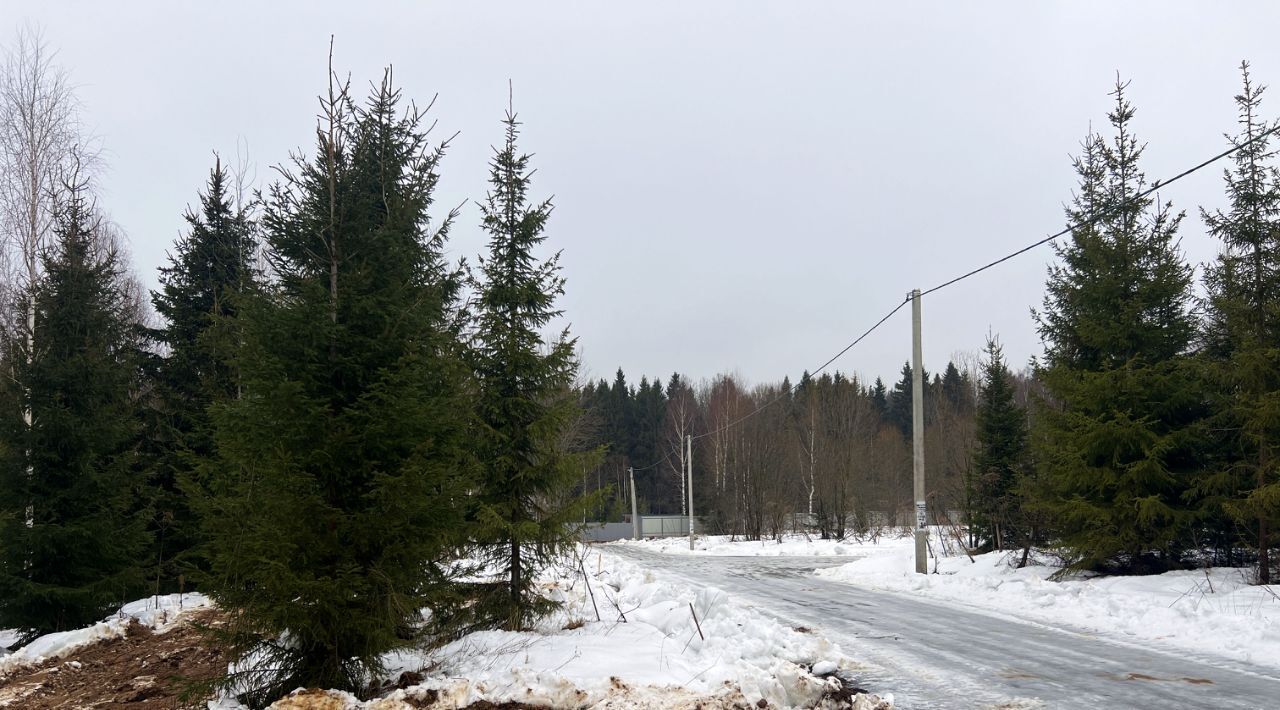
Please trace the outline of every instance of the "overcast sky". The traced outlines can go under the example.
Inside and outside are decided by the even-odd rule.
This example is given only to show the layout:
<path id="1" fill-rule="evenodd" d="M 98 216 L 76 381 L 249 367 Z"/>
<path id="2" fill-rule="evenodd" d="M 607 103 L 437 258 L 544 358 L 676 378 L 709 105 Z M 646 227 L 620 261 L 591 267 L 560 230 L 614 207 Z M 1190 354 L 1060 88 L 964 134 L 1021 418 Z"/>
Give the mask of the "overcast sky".
<path id="1" fill-rule="evenodd" d="M 108 151 L 102 203 L 129 236 L 136 269 L 150 286 L 182 226 L 181 214 L 203 185 L 215 150 L 230 158 L 246 145 L 261 185 L 292 149 L 310 150 L 330 35 L 336 35 L 335 65 L 362 90 L 390 64 L 405 95 L 424 103 L 437 93 L 438 136 L 460 132 L 442 166 L 441 206 L 483 198 L 490 146 L 500 139 L 509 78 L 525 131 L 521 147 L 535 154 L 535 196 L 556 196 L 548 244 L 562 250 L 568 292 L 562 302 L 591 377 L 609 377 L 621 365 L 632 379 L 681 371 L 697 379 L 732 371 L 757 384 L 818 366 L 888 311 L 913 287 L 927 288 L 1060 229 L 1074 180 L 1069 161 L 1090 125 L 1103 127 L 1117 71 L 1130 85 L 1149 180 L 1165 177 L 1224 149 L 1223 133 L 1234 129 L 1239 62 L 1247 57 L 1261 83 L 1280 82 L 1280 2 L 1111 2 L 903 3 L 611 2 L 555 3 L 434 2 L 72 2 L 3 0 L 9 35 L 23 20 L 39 24 L 78 86 L 87 117 Z M 924 300 L 925 367 L 939 371 L 953 353 L 978 351 L 989 328 L 1000 336 L 1015 366 L 1041 350 L 1028 309 L 1040 303 L 1051 249 L 1046 246 Z M 905 309 L 833 367 L 890 382 L 910 353 L 910 309 Z M 1203 263 L 1217 252 L 1198 218 L 1198 206 L 1223 202 L 1219 168 L 1165 189 L 1161 196 L 1188 212 L 1181 243 L 1190 261 Z M 450 252 L 472 258 L 485 247 L 473 202 L 454 231 Z M 1280 117 L 1280 93 L 1263 106 Z"/>

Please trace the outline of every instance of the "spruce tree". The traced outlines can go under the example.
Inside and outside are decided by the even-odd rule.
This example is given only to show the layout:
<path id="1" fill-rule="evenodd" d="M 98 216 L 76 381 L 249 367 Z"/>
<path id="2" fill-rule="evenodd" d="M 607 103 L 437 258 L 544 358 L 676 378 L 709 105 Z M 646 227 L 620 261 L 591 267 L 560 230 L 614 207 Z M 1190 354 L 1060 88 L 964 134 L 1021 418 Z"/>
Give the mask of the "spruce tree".
<path id="1" fill-rule="evenodd" d="M 1205 355 L 1213 391 L 1221 393 L 1215 403 L 1218 422 L 1212 427 L 1223 435 L 1224 447 L 1201 486 L 1201 492 L 1213 500 L 1226 500 L 1226 508 L 1238 522 L 1251 530 L 1258 557 L 1258 583 L 1267 585 L 1272 579 L 1270 557 L 1272 532 L 1280 525 L 1280 479 L 1276 475 L 1276 443 L 1280 438 L 1280 173 L 1274 164 L 1275 152 L 1266 133 L 1276 126 L 1260 118 L 1259 109 L 1264 87 L 1251 83 L 1247 63 L 1242 63 L 1243 89 L 1235 98 L 1239 114 L 1240 132 L 1229 138 L 1231 145 L 1240 149 L 1234 154 L 1234 167 L 1224 171 L 1228 209 L 1201 212 L 1210 233 L 1224 243 L 1217 260 L 1206 268 L 1206 309 Z M 1227 539 L 1222 545 L 1230 547 L 1235 540 Z"/>
<path id="2" fill-rule="evenodd" d="M 45 633 L 91 625 L 141 589 L 140 563 L 146 543 L 145 517 L 137 515 L 141 475 L 136 455 L 140 428 L 138 405 L 140 352 L 136 310 L 127 293 L 125 269 L 89 200 L 85 183 L 70 184 L 55 213 L 54 244 L 42 255 L 43 275 L 27 298 L 34 298 L 35 327 L 32 353 L 11 352 L 12 377 L 3 378 L 2 465 L 0 469 L 0 627 L 20 629 L 20 644 Z M 28 339 L 21 331 L 10 342 L 20 349 Z M 33 414 L 29 430 L 20 414 L 27 407 Z"/>
<path id="3" fill-rule="evenodd" d="M 150 487 L 154 499 L 152 525 L 156 540 L 152 555 L 157 586 L 174 587 L 181 575 L 191 576 L 199 528 L 178 481 L 189 478 L 194 462 L 213 454 L 207 409 L 213 402 L 235 397 L 239 385 L 229 361 L 228 330 L 236 312 L 235 299 L 254 285 L 253 262 L 256 246 L 252 225 L 244 210 L 237 207 L 229 189 L 229 176 L 219 160 L 211 171 L 205 191 L 200 196 L 200 208 L 184 214 L 189 231 L 179 239 L 166 267 L 160 269 L 161 290 L 151 292 L 155 309 L 165 322 L 151 336 L 164 347 L 164 355 L 153 364 L 155 389 L 149 430 L 153 475 Z"/>
<path id="4" fill-rule="evenodd" d="M 961 374 L 953 362 L 949 361 L 941 380 L 940 392 L 943 400 L 948 404 L 953 412 L 964 413 L 971 411 L 973 404 L 973 399 L 970 380 L 967 375 Z"/>
<path id="5" fill-rule="evenodd" d="M 870 391 L 870 396 L 873 407 L 878 416 L 885 416 L 888 406 L 888 398 L 887 389 L 882 379 L 877 377 Z"/>
<path id="6" fill-rule="evenodd" d="M 248 702 L 259 706 L 298 686 L 336 688 L 363 694 L 382 671 L 383 654 L 415 644 L 423 629 L 423 608 L 432 608 L 436 621 L 445 618 L 455 593 L 444 570 L 464 526 L 472 406 L 455 322 L 460 276 L 448 267 L 442 252 L 452 216 L 434 229 L 429 219 L 443 146 L 431 147 L 418 109 L 403 109 L 389 70 L 364 105 L 356 105 L 341 86 L 324 97 L 315 158 L 300 158 L 270 190 L 263 211 L 264 255 L 274 279 L 241 302 L 236 318 L 238 341 L 233 364 L 239 375 L 241 396 L 212 406 L 215 457 L 201 465 L 200 483 L 210 494 L 198 501 L 212 569 L 205 586 L 233 620 L 224 638 L 244 668 L 238 680 Z"/>
<path id="7" fill-rule="evenodd" d="M 589 500 L 568 495 L 581 472 L 594 466 L 595 453 L 570 453 L 564 445 L 563 434 L 578 406 L 571 389 L 576 371 L 575 342 L 565 330 L 548 343 L 541 332 L 559 314 L 554 301 L 564 292 L 558 253 L 542 260 L 534 251 L 547 239 L 544 230 L 552 208 L 550 200 L 531 204 L 529 156 L 518 151 L 519 121 L 509 109 L 505 118 L 505 139 L 490 163 L 490 190 L 481 208 L 483 230 L 489 235 L 488 256 L 481 259 L 481 280 L 475 284 L 480 312 L 473 352 L 480 391 L 482 487 L 477 514 L 477 537 L 487 558 L 504 572 L 505 582 L 481 598 L 477 611 L 508 629 L 521 629 L 551 605 L 536 594 L 534 582 L 539 569 L 558 559 L 576 544 L 574 523 L 581 520 Z M 617 390 L 626 393 L 625 382 L 619 369 Z"/>
<path id="8" fill-rule="evenodd" d="M 976 412 L 976 442 L 972 472 L 973 533 L 985 548 L 1005 549 L 1017 539 L 1020 507 L 1017 490 L 1026 460 L 1026 443 L 1027 437 L 1025 413 L 1015 404 L 1012 377 L 1005 363 L 998 340 L 988 336 L 980 392 Z"/>
<path id="9" fill-rule="evenodd" d="M 913 369 L 910 362 L 904 362 L 899 380 L 888 394 L 884 418 L 885 422 L 896 427 L 906 441 L 910 441 L 912 436 L 913 420 L 913 394 L 914 384 Z M 929 376 L 927 370 L 922 370 L 926 418 L 932 419 L 930 405 Z"/>
<path id="10" fill-rule="evenodd" d="M 1066 243 L 1054 246 L 1061 263 L 1050 268 L 1043 310 L 1034 315 L 1046 350 L 1041 374 L 1051 401 L 1040 419 L 1045 450 L 1041 454 L 1048 494 L 1038 503 L 1056 525 L 1076 568 L 1108 567 L 1131 572 L 1157 571 L 1177 562 L 1193 516 L 1184 495 L 1198 466 L 1195 425 L 1202 415 L 1201 400 L 1184 358 L 1194 329 L 1189 307 L 1192 271 L 1177 249 L 1177 231 L 1183 215 L 1140 194 L 1147 186 L 1139 164 L 1144 149 L 1132 132 L 1133 107 L 1124 97 L 1124 85 L 1117 85 L 1109 120 L 1115 134 L 1109 141 L 1094 133 L 1085 139 L 1082 154 L 1073 162 L 1080 184 L 1066 216 L 1075 227 Z"/>

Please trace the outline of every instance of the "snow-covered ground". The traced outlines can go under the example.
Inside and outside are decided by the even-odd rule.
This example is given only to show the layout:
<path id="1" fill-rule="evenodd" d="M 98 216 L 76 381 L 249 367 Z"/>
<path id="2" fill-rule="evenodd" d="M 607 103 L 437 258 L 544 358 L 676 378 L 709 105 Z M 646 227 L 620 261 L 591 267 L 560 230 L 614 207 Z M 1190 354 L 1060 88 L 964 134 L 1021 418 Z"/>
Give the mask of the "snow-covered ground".
<path id="1" fill-rule="evenodd" d="M 519 633 L 491 631 L 472 634 L 429 655 L 409 654 L 392 660 L 393 671 L 434 668 L 421 684 L 391 697 L 420 696 L 432 689 L 450 706 L 460 707 L 482 700 L 498 703 L 508 701 L 568 708 L 596 706 L 654 708 L 735 706 L 767 701 L 771 707 L 813 707 L 833 685 L 810 672 L 815 664 L 823 675 L 849 663 L 840 650 L 816 634 L 786 627 L 734 602 L 720 589 L 695 590 L 657 577 L 637 565 L 606 554 L 589 553 L 581 570 L 567 567 L 543 579 L 547 594 L 563 603 L 563 609 L 545 620 L 536 631 Z M 880 700 L 867 696 L 862 707 L 876 707 Z"/>
<path id="2" fill-rule="evenodd" d="M 63 657 L 81 647 L 101 641 L 126 635 L 129 624 L 135 621 L 156 631 L 164 631 L 178 621 L 182 615 L 211 605 L 210 599 L 200 594 L 170 595 L 151 597 L 126 604 L 116 613 L 95 625 L 80 629 L 44 635 L 0 659 L 0 675 L 4 675 L 21 666 L 38 664 L 48 659 Z M 0 644 L 5 637 L 12 643 L 16 636 L 12 631 L 0 632 Z"/>
<path id="3" fill-rule="evenodd" d="M 823 706 L 823 699 L 841 687 L 831 674 L 852 664 L 834 645 L 810 631 L 791 629 L 733 601 L 722 591 L 710 588 L 694 590 L 611 555 L 588 552 L 583 564 L 550 570 L 540 580 L 546 594 L 564 605 L 532 631 L 517 633 L 494 631 L 474 633 L 436 651 L 397 654 L 387 659 L 392 681 L 404 670 L 422 674 L 421 681 L 384 699 L 363 703 L 343 693 L 326 692 L 333 707 L 385 710 L 414 707 L 413 699 L 435 698 L 436 707 L 463 707 L 481 701 L 500 703 L 510 701 L 561 708 L 688 708 L 743 707 L 763 701 L 776 708 Z M 190 594 L 147 599 L 128 604 L 108 619 L 87 628 L 44 636 L 0 660 L 0 675 L 24 665 L 65 656 L 89 644 L 124 635 L 133 620 L 160 632 L 172 627 L 184 613 L 211 606 L 207 597 Z M 893 699 L 860 695 L 853 706 L 859 710 L 888 709 Z M 230 698 L 209 702 L 211 710 L 229 710 L 244 707 Z"/>
<path id="4" fill-rule="evenodd" d="M 1033 556 L 1031 566 L 1016 570 L 1017 554 L 995 553 L 976 556 L 973 561 L 960 552 L 957 544 L 940 539 L 947 531 L 933 529 L 930 548 L 943 556 L 929 560 L 930 575 L 915 574 L 913 538 L 903 534 L 837 542 L 792 535 L 782 541 L 732 542 L 723 537 L 699 538 L 693 554 L 746 555 L 846 556 L 851 561 L 816 571 L 821 577 L 869 588 L 906 594 L 1053 625 L 1065 625 L 1118 638 L 1146 642 L 1280 668 L 1280 588 L 1247 584 L 1248 569 L 1218 568 L 1178 571 L 1143 577 L 1077 575 L 1057 582 L 1048 578 L 1059 570 L 1051 558 Z M 689 554 L 687 538 L 613 543 L 674 554 Z"/>

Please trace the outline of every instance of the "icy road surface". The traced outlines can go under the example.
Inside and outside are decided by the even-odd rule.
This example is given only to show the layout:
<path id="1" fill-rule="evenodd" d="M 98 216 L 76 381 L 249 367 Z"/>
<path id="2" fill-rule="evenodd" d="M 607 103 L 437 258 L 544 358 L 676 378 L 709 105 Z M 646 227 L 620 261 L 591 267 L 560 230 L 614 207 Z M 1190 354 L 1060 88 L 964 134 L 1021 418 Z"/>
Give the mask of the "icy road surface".
<path id="1" fill-rule="evenodd" d="M 898 708 L 1280 708 L 1280 671 L 1209 656 L 1197 656 L 1068 628 L 1034 623 L 889 592 L 865 590 L 852 585 L 814 577 L 812 570 L 849 562 L 849 558 L 668 556 L 621 546 L 609 546 L 606 551 L 694 585 L 714 586 L 792 626 L 808 626 L 843 648 L 844 652 L 867 666 L 854 674 L 859 686 L 876 693 L 893 692 Z"/>

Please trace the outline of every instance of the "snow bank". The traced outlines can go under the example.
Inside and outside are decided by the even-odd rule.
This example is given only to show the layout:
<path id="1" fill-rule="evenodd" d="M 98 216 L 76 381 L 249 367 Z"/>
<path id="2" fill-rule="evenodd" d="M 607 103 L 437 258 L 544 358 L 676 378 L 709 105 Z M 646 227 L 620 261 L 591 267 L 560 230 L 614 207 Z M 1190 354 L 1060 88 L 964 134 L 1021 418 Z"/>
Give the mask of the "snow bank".
<path id="1" fill-rule="evenodd" d="M 5 675 L 20 667 L 38 664 L 48 659 L 61 657 L 81 647 L 107 639 L 124 636 L 130 623 L 134 621 L 160 632 L 167 630 L 185 613 L 212 605 L 211 601 L 203 595 L 193 593 L 181 595 L 175 594 L 149 598 L 125 604 L 116 614 L 92 626 L 80 629 L 44 635 L 0 659 L 0 675 Z"/>
<path id="2" fill-rule="evenodd" d="M 723 591 L 710 588 L 697 590 L 659 579 L 643 568 L 606 554 L 588 559 L 586 581 L 576 568 L 544 580 L 545 592 L 565 605 L 533 632 L 486 631 L 472 634 L 427 656 L 409 654 L 392 660 L 393 671 L 433 668 L 422 684 L 394 694 L 389 700 L 434 695 L 447 707 L 462 707 L 482 700 L 497 703 L 509 701 L 568 708 L 601 707 L 714 707 L 756 703 L 762 699 L 774 707 L 812 707 L 830 687 L 827 681 L 810 673 L 807 667 L 824 661 L 831 671 L 845 660 L 837 647 L 818 636 L 793 630 L 731 601 Z"/>
<path id="3" fill-rule="evenodd" d="M 1060 568 L 1044 558 L 1023 569 L 1015 569 L 1019 553 L 992 553 L 975 557 L 972 563 L 966 555 L 930 560 L 930 575 L 914 574 L 913 550 L 906 545 L 886 548 L 850 563 L 816 572 L 819 576 L 870 588 L 901 592 L 1034 621 L 1069 626 L 1114 637 L 1151 642 L 1201 654 L 1206 653 L 1280 669 L 1280 598 L 1272 588 L 1247 585 L 1246 571 L 1236 568 L 1213 568 L 1140 577 L 1077 576 L 1059 582 L 1047 579 Z"/>
<path id="4" fill-rule="evenodd" d="M 834 645 L 817 635 L 784 626 L 730 600 L 724 592 L 711 588 L 697 590 L 656 577 L 650 571 L 606 553 L 589 552 L 585 563 L 547 571 L 539 581 L 543 592 L 563 607 L 526 632 L 485 631 L 473 633 L 431 653 L 404 652 L 384 658 L 392 680 L 407 672 L 421 674 L 420 682 L 368 703 L 336 691 L 302 691 L 271 706 L 277 710 L 399 710 L 431 703 L 430 707 L 459 708 L 482 702 L 512 702 L 559 708 L 607 708 L 700 709 L 753 707 L 762 701 L 775 708 L 828 707 L 823 698 L 839 690 L 839 680 L 813 674 L 814 666 L 822 676 L 853 665 Z M 862 694 L 853 699 L 854 710 L 889 710 L 894 699 Z M 237 710 L 244 707 L 225 696 L 208 704 L 211 710 Z"/>

